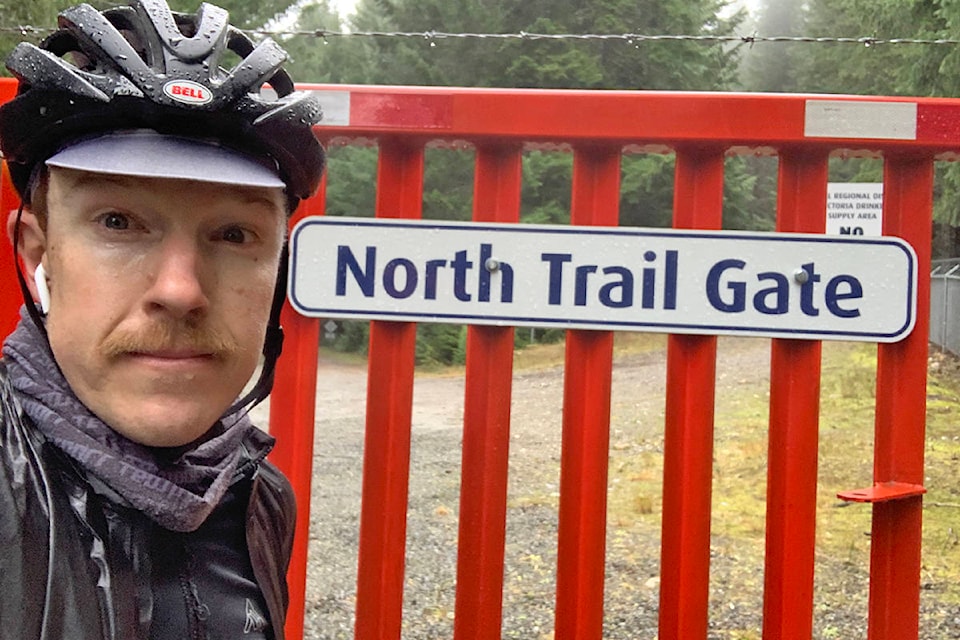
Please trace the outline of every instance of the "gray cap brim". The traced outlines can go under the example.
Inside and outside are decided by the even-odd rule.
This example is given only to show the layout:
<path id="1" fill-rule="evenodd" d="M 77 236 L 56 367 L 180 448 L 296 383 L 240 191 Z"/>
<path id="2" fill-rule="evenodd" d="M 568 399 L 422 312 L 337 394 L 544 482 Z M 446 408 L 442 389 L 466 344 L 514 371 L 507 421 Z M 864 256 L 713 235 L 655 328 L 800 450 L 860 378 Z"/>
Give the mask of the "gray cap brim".
<path id="1" fill-rule="evenodd" d="M 79 141 L 59 151 L 45 161 L 47 166 L 107 174 L 156 178 L 178 179 L 256 187 L 277 188 L 285 187 L 276 170 L 270 167 L 266 161 L 219 145 L 214 142 L 163 134 L 150 130 L 114 132 Z"/>

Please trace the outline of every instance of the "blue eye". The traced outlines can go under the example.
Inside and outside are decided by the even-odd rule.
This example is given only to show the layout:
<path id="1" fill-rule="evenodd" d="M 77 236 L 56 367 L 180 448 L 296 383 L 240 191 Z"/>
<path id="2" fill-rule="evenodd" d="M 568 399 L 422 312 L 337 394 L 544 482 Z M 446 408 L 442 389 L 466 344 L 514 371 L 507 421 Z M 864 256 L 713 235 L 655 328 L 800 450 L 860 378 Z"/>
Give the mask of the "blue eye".
<path id="1" fill-rule="evenodd" d="M 238 226 L 231 226 L 223 229 L 220 236 L 223 241 L 231 243 L 242 244 L 251 241 L 251 235 L 249 232 Z"/>
<path id="2" fill-rule="evenodd" d="M 130 220 L 126 215 L 115 212 L 110 212 L 101 216 L 100 220 L 104 227 L 113 230 L 121 231 L 130 229 Z"/>
<path id="3" fill-rule="evenodd" d="M 244 242 L 245 238 L 243 231 L 238 228 L 230 228 L 232 229 L 225 230 L 223 235 L 223 239 L 228 242 L 240 243 Z"/>

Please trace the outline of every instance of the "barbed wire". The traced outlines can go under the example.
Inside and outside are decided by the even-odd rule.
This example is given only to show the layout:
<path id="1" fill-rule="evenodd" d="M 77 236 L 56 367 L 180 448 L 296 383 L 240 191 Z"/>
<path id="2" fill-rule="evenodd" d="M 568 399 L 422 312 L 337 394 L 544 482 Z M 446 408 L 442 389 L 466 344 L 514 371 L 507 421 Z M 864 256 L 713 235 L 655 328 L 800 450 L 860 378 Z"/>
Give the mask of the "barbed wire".
<path id="1" fill-rule="evenodd" d="M 436 31 L 413 32 L 391 31 L 334 31 L 317 29 L 313 30 L 284 30 L 278 31 L 254 30 L 249 33 L 274 37 L 309 37 L 322 38 L 353 37 L 388 38 L 411 38 L 431 41 L 453 39 L 525 40 L 622 41 L 628 44 L 662 41 L 683 41 L 752 44 L 764 42 L 777 43 L 794 42 L 801 43 L 847 43 L 867 46 L 912 44 L 923 45 L 960 45 L 960 39 L 881 38 L 871 36 L 853 37 L 776 36 L 746 35 L 688 35 L 628 33 L 618 34 L 547 34 L 521 31 L 514 33 L 456 33 Z"/>
<path id="2" fill-rule="evenodd" d="M 868 47 L 883 45 L 960 45 L 960 39 L 948 38 L 933 39 L 917 38 L 882 38 L 871 36 L 849 37 L 825 36 L 767 36 L 755 34 L 747 35 L 720 35 L 712 34 L 690 35 L 625 33 L 619 34 L 572 34 L 550 34 L 521 31 L 512 33 L 483 33 L 430 31 L 361 31 L 314 29 L 310 30 L 290 29 L 255 29 L 244 31 L 252 35 L 282 38 L 299 37 L 311 37 L 323 40 L 341 38 L 384 38 L 419 39 L 431 42 L 448 39 L 510 40 L 533 41 L 622 41 L 628 44 L 638 44 L 644 42 L 685 41 L 715 43 L 733 43 L 751 45 L 759 43 L 824 43 L 855 44 Z M 43 36 L 52 33 L 53 29 L 24 25 L 14 26 L 0 26 L 0 34 L 11 34 Z"/>

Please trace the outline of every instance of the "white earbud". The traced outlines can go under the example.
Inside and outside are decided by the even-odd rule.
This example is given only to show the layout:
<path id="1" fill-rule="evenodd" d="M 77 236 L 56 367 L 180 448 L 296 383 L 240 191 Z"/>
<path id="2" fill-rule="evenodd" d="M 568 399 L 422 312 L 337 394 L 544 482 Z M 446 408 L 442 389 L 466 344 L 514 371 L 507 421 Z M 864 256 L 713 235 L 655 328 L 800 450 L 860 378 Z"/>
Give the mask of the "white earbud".
<path id="1" fill-rule="evenodd" d="M 48 312 L 50 301 L 50 295 L 46 277 L 45 270 L 42 264 L 40 264 L 35 268 L 34 280 L 38 294 L 40 307 L 44 314 Z"/>

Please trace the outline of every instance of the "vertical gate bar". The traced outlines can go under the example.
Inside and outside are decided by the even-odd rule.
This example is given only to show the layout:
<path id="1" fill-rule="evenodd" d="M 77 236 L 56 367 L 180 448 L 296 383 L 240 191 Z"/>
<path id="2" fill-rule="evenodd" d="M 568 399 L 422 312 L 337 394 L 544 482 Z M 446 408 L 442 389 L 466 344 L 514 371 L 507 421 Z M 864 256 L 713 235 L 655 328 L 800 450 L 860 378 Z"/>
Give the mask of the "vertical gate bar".
<path id="1" fill-rule="evenodd" d="M 932 227 L 933 161 L 926 157 L 888 157 L 885 162 L 883 202 L 883 233 L 901 237 L 912 245 L 918 256 L 917 317 L 915 327 L 908 337 L 897 343 L 879 345 L 878 356 L 874 475 L 875 482 L 900 482 L 921 485 L 923 480 L 930 289 L 930 270 Z M 872 640 L 915 640 L 919 633 L 919 593 L 921 556 L 922 496 L 917 496 L 873 504 L 868 637 Z"/>
<path id="2" fill-rule="evenodd" d="M 821 342 L 784 339 L 773 339 L 771 346 L 771 380 L 770 387 L 763 635 L 765 639 L 808 639 L 812 637 L 818 455 Z M 779 166 L 777 231 L 824 233 L 828 172 L 828 150 L 787 150 L 781 153 Z"/>
<path id="3" fill-rule="evenodd" d="M 566 343 L 562 438 L 556 600 L 555 640 L 599 640 L 602 634 L 604 585 L 607 488 L 609 443 L 610 397 L 612 374 L 613 332 L 572 330 L 567 332 Z M 577 148 L 574 153 L 571 222 L 576 225 L 616 225 L 618 221 L 621 152 L 619 148 Z"/>
<path id="4" fill-rule="evenodd" d="M 717 340 L 715 336 L 670 335 L 668 339 L 666 391 L 659 635 L 662 640 L 693 640 L 706 637 L 708 616 L 714 403 Z M 675 228 L 696 229 L 718 229 L 722 226 L 723 166 L 723 149 L 689 149 L 679 148 L 676 157 L 673 223 Z"/>
<path id="5" fill-rule="evenodd" d="M 277 366 L 274 389 L 271 395 L 270 421 L 272 434 L 278 439 L 271 460 L 281 468 L 293 486 L 297 505 L 297 517 L 293 547 L 287 578 L 289 601 L 285 630 L 288 640 L 297 640 L 303 637 L 309 531 L 317 373 L 317 354 L 319 343 L 319 320 L 300 315 L 285 303 L 281 317 L 287 346 Z"/>
<path id="6" fill-rule="evenodd" d="M 22 303 L 22 295 L 15 274 L 15 250 L 12 246 L 12 238 L 7 235 L 6 231 L 7 216 L 18 208 L 20 201 L 9 174 L 8 167 L 6 161 L 0 161 L 0 213 L 0 222 L 2 222 L 4 231 L 0 233 L 0 238 L 6 238 L 6 242 L 0 239 L 0 344 L 14 329 L 19 319 L 18 311 Z"/>
<path id="7" fill-rule="evenodd" d="M 284 634 L 288 640 L 299 640 L 303 637 L 310 514 L 310 500 L 312 483 L 319 334 L 319 320 L 300 316 L 286 301 L 280 315 L 285 347 L 278 361 L 271 395 L 269 421 L 271 434 L 277 439 L 269 459 L 282 470 L 290 481 L 296 498 L 297 516 L 292 552 L 287 575 L 289 602 Z M 302 202 L 295 216 L 290 222 L 291 227 L 308 215 L 323 215 L 325 203 L 326 181 L 324 177 L 316 195 Z"/>
<path id="8" fill-rule="evenodd" d="M 496 640 L 501 637 L 502 599 L 514 333 L 513 327 L 470 326 L 467 330 L 464 418 L 454 633 L 455 640 Z M 476 150 L 473 219 L 479 222 L 517 222 L 519 218 L 521 182 L 521 156 L 519 148 L 481 147 Z"/>
<path id="9" fill-rule="evenodd" d="M 412 408 L 416 331 L 415 323 L 372 321 L 370 325 L 367 396 L 355 631 L 355 640 L 395 640 L 400 637 L 402 614 Z M 376 209 L 377 217 L 419 218 L 422 206 L 424 148 L 384 139 L 380 146 Z"/>

